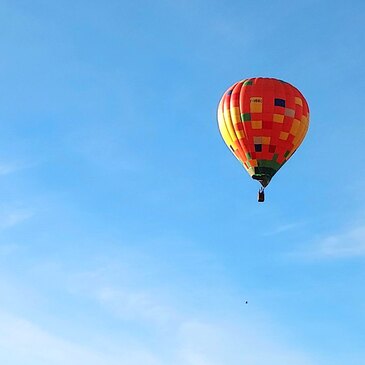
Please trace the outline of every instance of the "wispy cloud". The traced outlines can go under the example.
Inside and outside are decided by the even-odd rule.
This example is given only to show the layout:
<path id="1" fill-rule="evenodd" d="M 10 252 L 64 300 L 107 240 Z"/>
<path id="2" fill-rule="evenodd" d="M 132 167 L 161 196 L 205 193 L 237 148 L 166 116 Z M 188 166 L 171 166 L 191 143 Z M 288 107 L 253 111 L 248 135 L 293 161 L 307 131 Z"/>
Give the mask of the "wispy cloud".
<path id="1" fill-rule="evenodd" d="M 285 363 L 294 363 L 298 365 L 311 365 L 315 363 L 308 354 L 298 349 L 286 338 L 279 335 L 280 331 L 276 325 L 266 318 L 264 322 L 260 319 L 260 315 L 254 314 L 251 319 L 238 318 L 232 321 L 230 315 L 218 318 L 211 312 L 200 314 L 190 308 L 177 306 L 165 293 L 156 293 L 145 287 L 141 287 L 137 290 L 135 286 L 132 288 L 118 284 L 110 280 L 109 286 L 99 284 L 106 281 L 105 270 L 97 270 L 93 276 L 89 272 L 86 277 L 94 276 L 94 288 L 89 285 L 87 290 L 91 293 L 73 291 L 74 294 L 85 295 L 91 300 L 100 304 L 105 311 L 105 316 L 113 318 L 121 332 L 133 325 L 140 329 L 145 327 L 146 333 L 153 334 L 153 340 L 156 345 L 152 352 L 156 361 L 162 365 L 219 365 L 229 363 L 233 365 L 245 364 L 256 365 L 266 365 L 268 362 L 273 365 L 281 365 Z M 133 282 L 133 273 L 125 273 Z M 139 346 L 143 349 L 144 341 L 140 341 Z M 133 340 L 133 334 L 129 333 L 129 338 Z M 102 280 L 98 279 L 97 275 L 102 275 Z M 128 325 L 124 327 L 127 321 Z"/>
<path id="2" fill-rule="evenodd" d="M 54 336 L 27 320 L 1 312 L 0 317 L 1 321 L 0 332 L 0 345 L 3 353 L 8 353 L 11 362 L 15 362 L 15 359 L 22 360 L 29 359 L 31 363 L 37 360 L 41 363 L 48 361 L 52 364 L 62 364 L 67 359 L 76 364 L 76 361 L 84 360 L 93 361 L 90 363 L 95 363 L 91 354 L 75 345 Z"/>
<path id="3" fill-rule="evenodd" d="M 3 209 L 3 211 L 0 211 L 0 229 L 5 229 L 13 227 L 31 218 L 34 214 L 34 213 L 29 210 L 23 209 L 16 209 L 12 208 L 10 209 Z"/>
<path id="4" fill-rule="evenodd" d="M 365 257 L 365 226 L 359 226 L 361 227 L 356 227 L 345 232 L 335 235 L 331 235 L 320 240 L 314 252 L 315 256 L 333 258 L 363 257 Z"/>
<path id="5" fill-rule="evenodd" d="M 169 307 L 163 304 L 152 295 L 145 290 L 133 291 L 119 288 L 105 287 L 98 290 L 96 297 L 99 302 L 113 312 L 120 319 L 132 321 L 147 321 L 156 324 L 161 324 L 166 323 L 175 317 L 174 311 Z"/>
<path id="6" fill-rule="evenodd" d="M 309 365 L 316 364 L 306 354 L 284 345 L 274 336 L 270 339 L 267 334 L 258 332 L 254 323 L 246 324 L 240 328 L 235 324 L 228 324 L 218 320 L 212 322 L 195 320 L 187 318 L 172 330 L 169 337 L 154 338 L 157 343 L 154 348 L 150 348 L 142 341 L 133 341 L 133 334 L 120 343 L 123 338 L 117 338 L 98 336 L 99 344 L 95 344 L 88 335 L 89 342 L 81 337 L 79 343 L 56 334 L 29 320 L 5 312 L 0 310 L 0 339 L 1 359 L 6 359 L 7 365 L 12 365 L 23 363 L 30 365 L 61 365 L 65 364 L 74 365 L 84 364 L 97 365 L 171 365 L 219 365 L 229 363 L 233 365 L 245 364 L 258 365 L 292 363 L 299 365 Z"/>
<path id="7" fill-rule="evenodd" d="M 282 344 L 278 335 L 270 334 L 271 331 L 266 327 L 266 334 L 257 329 L 261 325 L 257 323 L 241 323 L 241 326 L 223 323 L 218 320 L 212 323 L 206 322 L 192 321 L 186 322 L 182 325 L 179 333 L 180 343 L 179 352 L 181 364 L 190 365 L 211 365 L 232 364 L 236 365 L 240 364 L 261 365 L 269 364 L 277 365 L 294 363 L 298 365 L 310 365 L 314 363 L 309 356 L 299 351 Z"/>
<path id="8" fill-rule="evenodd" d="M 20 169 L 21 169 L 19 165 L 17 164 L 13 164 L 0 162 L 0 175 L 7 175 L 19 170 Z"/>
<path id="9" fill-rule="evenodd" d="M 62 365 L 66 364 L 71 365 L 87 364 L 94 365 L 137 365 L 141 364 L 152 365 L 160 365 L 153 355 L 141 347 L 137 350 L 132 348 L 124 351 L 98 350 L 73 342 L 51 333 L 40 326 L 26 319 L 4 312 L 0 312 L 0 339 L 1 359 L 6 359 L 6 363 L 9 365 L 24 363 L 31 365 Z"/>
<path id="10" fill-rule="evenodd" d="M 265 236 L 271 236 L 283 233 L 303 226 L 305 224 L 302 222 L 295 222 L 291 223 L 283 224 L 278 225 L 271 230 L 265 233 L 262 234 Z"/>
<path id="11" fill-rule="evenodd" d="M 18 251 L 20 246 L 18 244 L 12 243 L 6 243 L 4 244 L 0 244 L 0 256 L 5 256 L 10 255 Z"/>
<path id="12" fill-rule="evenodd" d="M 140 270 L 150 272 L 147 263 L 128 255 L 124 261 L 137 261 L 140 265 L 136 271 L 135 265 L 127 266 L 122 259 L 105 259 L 101 264 L 99 260 L 93 271 L 89 266 L 85 272 L 62 265 L 52 269 L 42 266 L 46 272 L 31 271 L 57 284 L 57 290 L 63 299 L 62 290 L 65 290 L 88 308 L 97 308 L 95 315 L 105 320 L 105 325 L 95 324 L 90 311 L 90 322 L 84 327 L 85 323 L 77 323 L 76 311 L 72 314 L 73 322 L 66 323 L 61 331 L 52 327 L 49 320 L 39 323 L 38 319 L 26 318 L 0 310 L 0 361 L 9 365 L 23 364 L 34 365 L 88 364 L 95 365 L 218 365 L 226 364 L 279 365 L 292 363 L 298 365 L 316 365 L 315 361 L 286 336 L 281 336 L 282 328 L 267 317 L 253 311 L 248 317 L 242 317 L 241 313 L 228 313 L 222 316 L 209 309 L 203 313 L 192 305 L 176 302 L 174 296 L 179 289 L 174 287 L 164 288 L 144 276 L 141 281 Z M 58 314 L 54 313 L 54 322 L 59 322 Z"/>
<path id="13" fill-rule="evenodd" d="M 30 168 L 36 165 L 34 164 L 36 163 L 24 162 L 13 162 L 9 161 L 5 162 L 6 161 L 0 161 L 0 176 L 6 176 L 24 169 Z"/>
<path id="14" fill-rule="evenodd" d="M 311 244 L 306 244 L 305 248 L 289 254 L 292 257 L 307 260 L 332 259 L 337 259 L 360 258 L 365 257 L 365 226 L 359 225 L 360 226 L 353 227 L 347 230 L 336 234 L 332 234 L 314 239 Z"/>

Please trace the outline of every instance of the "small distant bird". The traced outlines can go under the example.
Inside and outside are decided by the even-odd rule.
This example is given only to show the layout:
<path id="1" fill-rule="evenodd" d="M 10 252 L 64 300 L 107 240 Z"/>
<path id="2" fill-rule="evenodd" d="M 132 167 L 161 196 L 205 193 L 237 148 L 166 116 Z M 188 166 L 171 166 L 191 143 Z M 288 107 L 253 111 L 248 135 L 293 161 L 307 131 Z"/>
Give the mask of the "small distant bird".
<path id="1" fill-rule="evenodd" d="M 248 301 L 245 301 L 245 304 L 248 304 Z"/>

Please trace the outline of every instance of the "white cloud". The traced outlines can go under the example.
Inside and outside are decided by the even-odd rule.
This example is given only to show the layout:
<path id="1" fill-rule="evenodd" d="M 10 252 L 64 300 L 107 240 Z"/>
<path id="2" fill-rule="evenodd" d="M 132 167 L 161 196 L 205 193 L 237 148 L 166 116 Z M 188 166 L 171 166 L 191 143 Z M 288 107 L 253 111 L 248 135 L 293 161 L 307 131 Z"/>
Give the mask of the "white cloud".
<path id="1" fill-rule="evenodd" d="M 251 312 L 249 317 L 243 319 L 240 312 L 237 318 L 230 312 L 225 315 L 215 316 L 214 311 L 207 309 L 207 313 L 202 313 L 194 308 L 175 302 L 173 288 L 169 294 L 164 291 L 153 290 L 148 286 L 155 286 L 148 282 L 138 283 L 132 269 L 128 270 L 122 260 L 119 267 L 109 263 L 101 268 L 72 276 L 72 286 L 71 291 L 74 295 L 86 298 L 91 302 L 99 304 L 104 317 L 109 321 L 113 322 L 120 335 L 126 338 L 143 352 L 150 341 L 155 345 L 149 349 L 151 357 L 160 365 L 221 365 L 225 364 L 238 365 L 246 364 L 255 365 L 279 365 L 292 363 L 298 365 L 311 365 L 316 364 L 305 352 L 300 349 L 285 335 L 280 327 L 265 316 L 265 321 L 262 314 Z M 130 358 L 129 352 L 125 348 L 122 358 Z M 128 362 L 121 362 L 121 365 L 128 365 L 133 364 Z"/>
<path id="2" fill-rule="evenodd" d="M 19 170 L 19 168 L 18 166 L 14 164 L 10 164 L 0 163 L 0 175 L 7 175 L 12 173 L 18 170 Z"/>
<path id="3" fill-rule="evenodd" d="M 191 321 L 183 324 L 181 328 L 180 337 L 181 341 L 180 346 L 180 354 L 181 364 L 190 365 L 221 365 L 225 364 L 238 365 L 242 364 L 259 365 L 280 365 L 285 364 L 308 365 L 315 363 L 305 354 L 281 343 L 280 335 L 272 333 L 266 326 L 266 333 L 259 330 L 260 324 L 251 322 L 243 323 L 229 324 L 218 321 L 215 323 L 206 323 Z"/>
<path id="4" fill-rule="evenodd" d="M 6 162 L 0 161 L 0 176 L 5 176 L 14 173 L 18 171 L 32 167 L 36 164 L 32 163 L 26 162 Z"/>
<path id="5" fill-rule="evenodd" d="M 123 262 L 116 266 L 104 262 L 100 268 L 82 273 L 71 273 L 62 266 L 59 271 L 48 273 L 49 280 L 57 281 L 57 289 L 62 296 L 62 279 L 65 280 L 63 289 L 72 289 L 67 291 L 90 308 L 98 304 L 97 316 L 105 320 L 105 325 L 95 324 L 91 312 L 90 321 L 85 328 L 78 323 L 74 314 L 74 321 L 62 325 L 62 335 L 49 325 L 40 325 L 34 321 L 6 313 L 0 310 L 0 362 L 9 365 L 25 364 L 30 365 L 74 365 L 78 364 L 99 365 L 222 365 L 228 364 L 233 365 L 249 364 L 254 365 L 280 365 L 284 364 L 311 365 L 315 364 L 311 358 L 293 344 L 288 336 L 282 335 L 282 328 L 255 312 L 243 318 L 240 312 L 217 316 L 209 308 L 205 314 L 194 308 L 178 304 L 173 300 L 174 290 L 170 292 L 152 290 L 150 282 L 136 283 L 138 274 L 126 268 Z M 55 322 L 59 321 L 58 314 L 54 313 Z M 79 340 L 75 341 L 76 332 Z"/>
<path id="6" fill-rule="evenodd" d="M 0 244 L 0 256 L 5 256 L 10 255 L 18 251 L 20 247 L 18 244 L 12 243 L 3 243 L 5 244 Z"/>
<path id="7" fill-rule="evenodd" d="M 126 348 L 122 350 L 113 350 L 99 351 L 87 346 L 78 344 L 51 333 L 30 321 L 4 312 L 0 312 L 0 360 L 8 365 L 24 364 L 31 365 L 78 365 L 82 364 L 95 365 L 159 365 L 160 363 L 154 355 L 145 350 L 142 346 L 138 349 L 132 348 Z M 123 344 L 119 344 L 119 348 L 123 348 Z"/>
<path id="8" fill-rule="evenodd" d="M 339 259 L 356 258 L 360 258 L 365 257 L 365 226 L 361 225 L 358 225 L 340 233 L 332 234 L 314 239 L 311 244 L 306 244 L 305 248 L 289 254 L 290 257 L 307 260 Z"/>
<path id="9" fill-rule="evenodd" d="M 359 226 L 361 227 L 356 227 L 345 232 L 337 235 L 331 235 L 321 240 L 318 245 L 314 252 L 316 256 L 334 258 L 357 257 L 365 257 L 365 226 Z"/>
<path id="10" fill-rule="evenodd" d="M 22 209 L 6 209 L 2 212 L 0 212 L 0 229 L 5 229 L 10 228 L 19 224 L 27 220 L 32 217 L 34 213 L 28 210 Z"/>
<path id="11" fill-rule="evenodd" d="M 282 224 L 275 227 L 275 228 L 268 232 L 263 234 L 263 235 L 268 236 L 276 235 L 298 228 L 304 225 L 304 223 L 302 222 L 294 222 L 296 223 L 292 223 Z"/>
<path id="12" fill-rule="evenodd" d="M 227 364 L 236 365 L 246 364 L 255 365 L 279 365 L 292 363 L 298 365 L 310 365 L 314 363 L 308 356 L 280 343 L 280 336 L 274 335 L 269 338 L 271 332 L 263 333 L 255 328 L 255 323 L 245 323 L 228 324 L 219 320 L 202 322 L 198 320 L 187 319 L 175 326 L 169 333 L 169 338 L 165 335 L 152 339 L 156 345 L 151 349 L 140 339 L 136 341 L 131 333 L 123 342 L 123 338 L 101 337 L 98 344 L 90 343 L 85 344 L 85 339 L 80 338 L 80 343 L 74 342 L 54 334 L 29 320 L 0 311 L 0 360 L 8 365 L 14 365 L 23 363 L 29 365 L 77 365 L 81 364 L 98 365 L 219 365 Z"/>
<path id="13" fill-rule="evenodd" d="M 89 352 L 89 351 L 54 336 L 48 333 L 44 330 L 31 322 L 18 317 L 9 315 L 5 313 L 0 313 L 0 345 L 3 355 L 7 353 L 7 358 L 14 363 L 18 361 L 25 363 L 33 362 L 37 361 L 41 364 L 62 364 L 67 363 L 69 364 L 84 363 L 83 360 L 90 364 L 97 364 L 96 355 Z"/>
<path id="14" fill-rule="evenodd" d="M 169 301 L 158 295 L 146 290 L 133 290 L 116 286 L 103 287 L 92 291 L 91 297 L 97 300 L 122 328 L 125 321 L 129 322 L 128 326 L 135 324 L 139 328 L 146 328 L 146 332 L 153 334 L 154 342 L 158 345 L 153 349 L 155 358 L 163 365 L 221 365 L 225 364 L 238 365 L 244 364 L 257 365 L 279 365 L 292 363 L 298 365 L 311 365 L 316 363 L 309 356 L 291 344 L 289 339 L 280 335 L 280 329 L 268 320 L 263 321 L 256 313 L 250 319 L 244 320 L 240 318 L 234 321 L 230 315 L 223 318 L 217 318 L 211 313 L 191 315 L 189 309 L 178 309 Z"/>
<path id="15" fill-rule="evenodd" d="M 97 294 L 97 298 L 101 304 L 110 310 L 119 318 L 123 320 L 134 321 L 150 322 L 161 325 L 173 319 L 176 316 L 171 308 L 163 304 L 146 291 L 138 290 L 140 291 L 133 291 L 119 288 L 105 287 L 98 290 Z"/>

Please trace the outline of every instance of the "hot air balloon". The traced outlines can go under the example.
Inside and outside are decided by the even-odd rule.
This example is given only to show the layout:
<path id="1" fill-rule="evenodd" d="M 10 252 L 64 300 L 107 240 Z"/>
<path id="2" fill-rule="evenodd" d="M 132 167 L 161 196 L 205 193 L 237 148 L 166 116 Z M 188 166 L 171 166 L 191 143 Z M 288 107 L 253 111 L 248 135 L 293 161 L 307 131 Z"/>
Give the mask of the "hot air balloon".
<path id="1" fill-rule="evenodd" d="M 307 102 L 299 90 L 287 82 L 272 78 L 259 78 L 246 79 L 238 82 L 231 86 L 223 95 L 218 105 L 218 126 L 223 139 L 231 151 L 240 162 L 252 178 L 260 182 L 262 186 L 258 195 L 258 202 L 264 201 L 264 189 L 270 182 L 273 177 L 298 148 L 302 142 L 307 132 L 309 124 L 309 110 Z"/>

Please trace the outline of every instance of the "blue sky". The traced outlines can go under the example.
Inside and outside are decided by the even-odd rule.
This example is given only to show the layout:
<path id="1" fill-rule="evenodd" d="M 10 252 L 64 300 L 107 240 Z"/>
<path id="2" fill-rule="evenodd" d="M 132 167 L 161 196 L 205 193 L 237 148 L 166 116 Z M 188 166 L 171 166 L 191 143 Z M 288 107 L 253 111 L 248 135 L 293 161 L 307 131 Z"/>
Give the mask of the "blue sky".
<path id="1" fill-rule="evenodd" d="M 6 365 L 142 365 L 285 365 L 364 365 L 365 296 L 364 292 L 365 262 L 365 180 L 363 144 L 365 129 L 361 108 L 364 102 L 364 47 L 365 4 L 360 1 L 345 2 L 333 1 L 167 1 L 1 1 L 0 5 L 0 363 Z M 269 185 L 266 204 L 256 204 L 257 183 L 251 180 L 223 143 L 217 128 L 216 107 L 223 92 L 235 81 L 254 76 L 278 77 L 298 87 L 307 98 L 311 112 L 310 130 L 302 146 Z"/>

